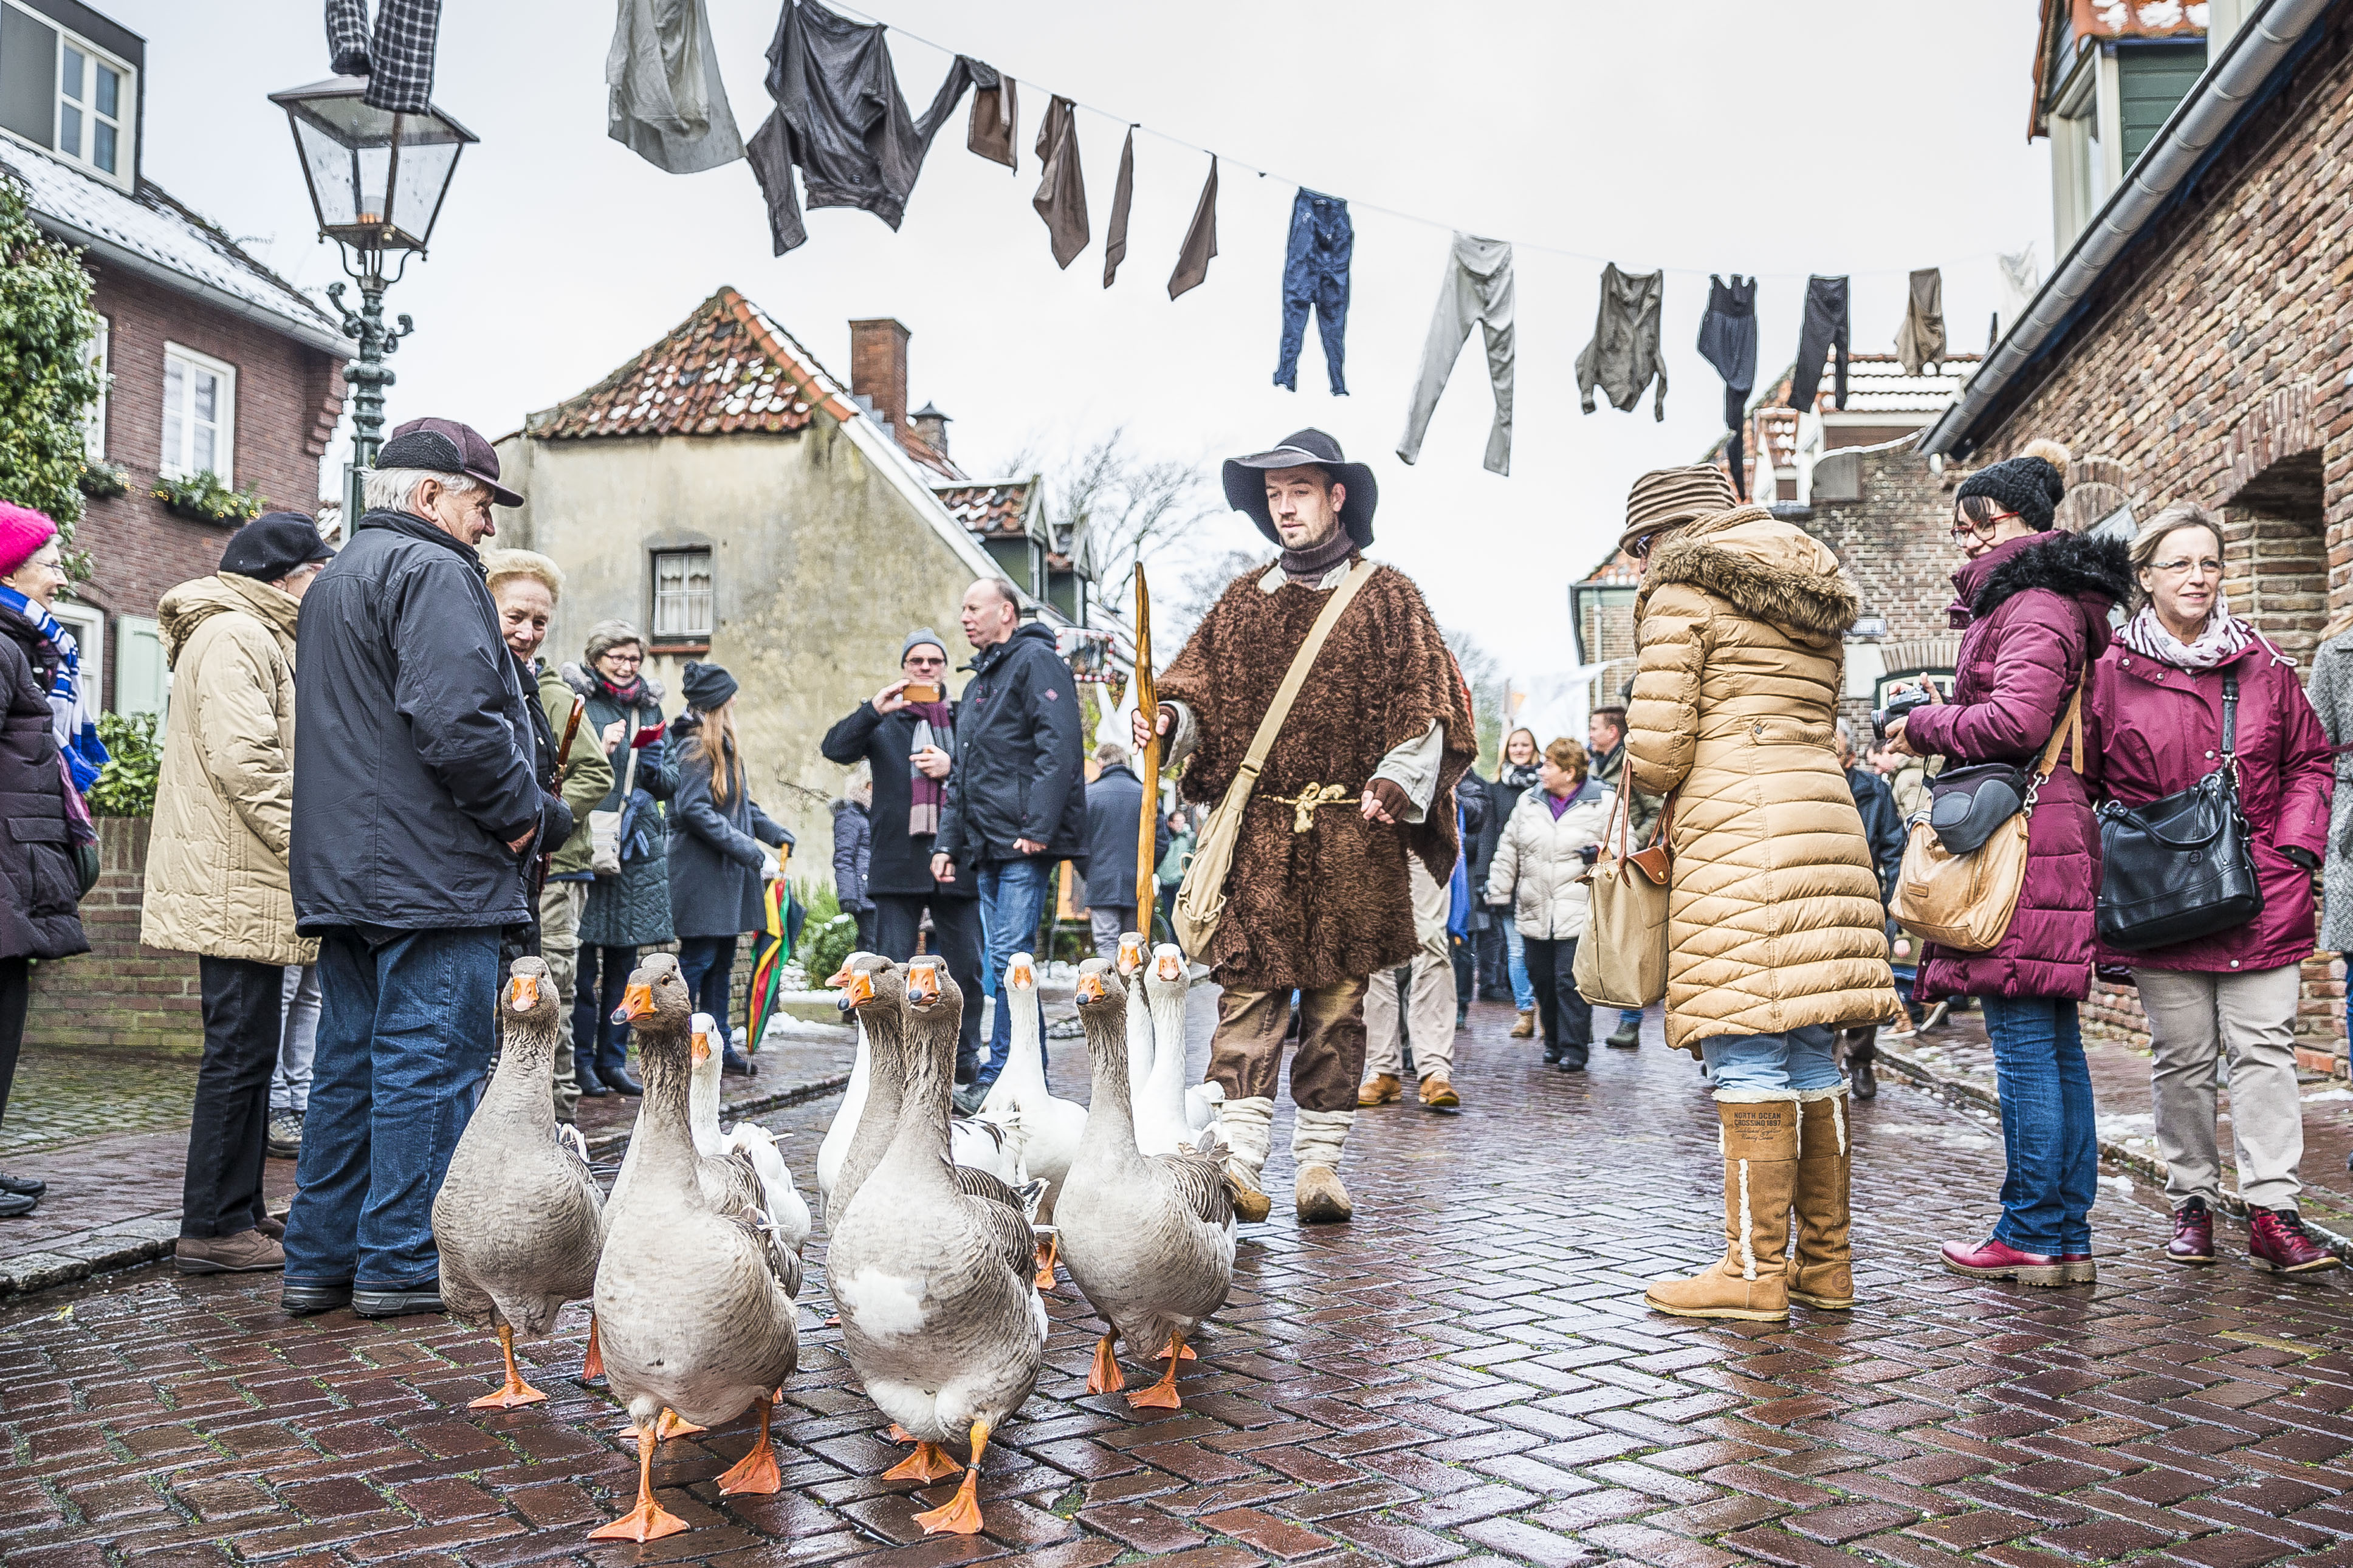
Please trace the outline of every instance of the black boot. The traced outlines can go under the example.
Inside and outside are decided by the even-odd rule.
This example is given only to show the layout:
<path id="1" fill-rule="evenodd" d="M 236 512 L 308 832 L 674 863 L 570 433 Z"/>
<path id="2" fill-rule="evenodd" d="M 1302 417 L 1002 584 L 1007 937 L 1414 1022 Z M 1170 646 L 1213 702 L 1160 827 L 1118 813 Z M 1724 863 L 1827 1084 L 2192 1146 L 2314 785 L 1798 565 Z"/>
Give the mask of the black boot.
<path id="1" fill-rule="evenodd" d="M 575 1049 L 574 1058 L 576 1081 L 582 1097 L 608 1097 L 615 1091 L 604 1082 L 596 1070 L 593 1049 Z"/>
<path id="2" fill-rule="evenodd" d="M 596 1074 L 608 1089 L 624 1096 L 639 1097 L 643 1092 L 641 1084 L 628 1069 L 625 1041 L 613 1039 L 600 1039 L 596 1062 Z"/>
<path id="3" fill-rule="evenodd" d="M 1848 1072 L 1852 1097 L 1859 1101 L 1875 1099 L 1877 1089 L 1875 1068 L 1877 1028 L 1874 1025 L 1846 1030 Z"/>
<path id="4" fill-rule="evenodd" d="M 751 1077 L 757 1075 L 756 1064 L 731 1041 L 723 1050 L 723 1074 Z"/>
<path id="5" fill-rule="evenodd" d="M 1562 1058 L 1562 1050 L 1558 1045 L 1546 1044 L 1542 1053 L 1542 1062 L 1547 1066 L 1556 1066 Z"/>

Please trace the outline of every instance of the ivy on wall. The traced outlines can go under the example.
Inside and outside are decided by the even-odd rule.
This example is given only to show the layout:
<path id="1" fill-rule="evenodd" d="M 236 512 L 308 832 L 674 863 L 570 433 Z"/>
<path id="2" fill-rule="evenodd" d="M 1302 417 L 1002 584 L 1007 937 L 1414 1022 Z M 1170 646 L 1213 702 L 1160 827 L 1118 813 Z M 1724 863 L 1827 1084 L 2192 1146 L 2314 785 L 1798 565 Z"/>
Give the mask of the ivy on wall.
<path id="1" fill-rule="evenodd" d="M 46 236 L 33 222 L 22 185 L 0 175 L 0 498 L 40 510 L 58 524 L 69 545 L 73 523 L 83 514 L 84 419 L 102 390 L 102 379 L 89 353 L 99 324 L 90 305 L 91 284 L 76 251 Z"/>

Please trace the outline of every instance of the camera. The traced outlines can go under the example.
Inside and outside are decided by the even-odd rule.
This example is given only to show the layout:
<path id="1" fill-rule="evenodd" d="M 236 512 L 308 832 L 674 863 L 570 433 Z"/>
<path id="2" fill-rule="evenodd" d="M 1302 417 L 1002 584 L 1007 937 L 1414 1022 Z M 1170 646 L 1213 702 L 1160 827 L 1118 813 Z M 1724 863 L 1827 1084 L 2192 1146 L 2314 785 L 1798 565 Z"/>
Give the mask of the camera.
<path id="1" fill-rule="evenodd" d="M 1892 695 L 1883 706 L 1874 710 L 1872 719 L 1876 742 L 1883 747 L 1888 742 L 1890 726 L 1918 708 L 1934 700 L 1933 695 L 1925 683 L 1903 689 Z"/>

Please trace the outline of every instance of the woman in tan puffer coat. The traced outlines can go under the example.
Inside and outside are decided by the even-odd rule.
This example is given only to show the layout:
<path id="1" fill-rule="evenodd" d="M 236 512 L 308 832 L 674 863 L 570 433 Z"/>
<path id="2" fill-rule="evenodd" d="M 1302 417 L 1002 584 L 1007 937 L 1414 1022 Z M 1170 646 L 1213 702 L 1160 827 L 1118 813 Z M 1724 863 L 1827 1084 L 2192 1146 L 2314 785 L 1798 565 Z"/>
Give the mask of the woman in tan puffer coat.
<path id="1" fill-rule="evenodd" d="M 1727 1256 L 1696 1279 L 1654 1282 L 1648 1304 L 1677 1315 L 1779 1321 L 1791 1297 L 1817 1308 L 1851 1308 L 1844 1087 L 1833 1055 L 1836 1028 L 1898 1016 L 1872 854 L 1836 750 L 1835 707 L 1841 686 L 1843 635 L 1860 607 L 1830 548 L 1758 506 L 1736 507 L 1724 471 L 1711 466 L 1647 474 L 1633 489 L 1624 545 L 1644 563 L 1636 605 L 1639 665 L 1629 717 L 1627 769 L 1644 793 L 1672 792 L 1667 1030 L 1669 1043 L 1703 1056 L 1715 1082 L 1725 1159 Z M 1799 1230 L 1795 1268 L 1785 1258 L 1793 1204 Z"/>

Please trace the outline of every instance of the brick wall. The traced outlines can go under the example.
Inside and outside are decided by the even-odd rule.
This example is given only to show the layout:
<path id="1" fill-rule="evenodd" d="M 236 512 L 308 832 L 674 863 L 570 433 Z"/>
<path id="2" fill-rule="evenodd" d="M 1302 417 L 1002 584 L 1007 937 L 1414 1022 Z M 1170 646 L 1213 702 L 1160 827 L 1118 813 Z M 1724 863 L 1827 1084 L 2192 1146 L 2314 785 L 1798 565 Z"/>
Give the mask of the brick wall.
<path id="1" fill-rule="evenodd" d="M 96 1045 L 202 1048 L 201 994 L 196 958 L 145 947 L 138 942 L 150 818 L 100 818 L 101 876 L 79 906 L 90 948 L 89 954 L 34 965 L 25 1039 L 27 1044 L 68 1047 Z"/>

